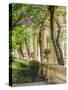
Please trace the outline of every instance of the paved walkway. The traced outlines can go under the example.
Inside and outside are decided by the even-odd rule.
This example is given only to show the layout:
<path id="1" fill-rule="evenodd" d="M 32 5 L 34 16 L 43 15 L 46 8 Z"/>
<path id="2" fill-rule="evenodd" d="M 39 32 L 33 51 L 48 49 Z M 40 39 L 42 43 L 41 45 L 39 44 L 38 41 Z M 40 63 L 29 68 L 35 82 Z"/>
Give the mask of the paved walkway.
<path id="1" fill-rule="evenodd" d="M 40 85 L 44 85 L 48 84 L 44 81 L 40 81 L 42 82 L 37 82 L 29 83 L 17 84 L 13 84 L 14 87 L 25 86 L 35 86 Z"/>

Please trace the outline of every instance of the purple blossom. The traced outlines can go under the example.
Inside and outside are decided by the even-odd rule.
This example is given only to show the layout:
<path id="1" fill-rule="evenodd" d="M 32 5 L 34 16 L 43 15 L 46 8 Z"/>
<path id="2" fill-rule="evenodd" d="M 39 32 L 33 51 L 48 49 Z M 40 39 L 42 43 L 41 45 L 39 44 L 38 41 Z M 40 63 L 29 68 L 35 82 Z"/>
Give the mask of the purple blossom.
<path id="1" fill-rule="evenodd" d="M 24 23 L 24 19 L 21 20 L 17 23 L 22 24 Z"/>
<path id="2" fill-rule="evenodd" d="M 28 24 L 32 24 L 32 20 L 30 18 L 28 22 L 30 23 Z"/>

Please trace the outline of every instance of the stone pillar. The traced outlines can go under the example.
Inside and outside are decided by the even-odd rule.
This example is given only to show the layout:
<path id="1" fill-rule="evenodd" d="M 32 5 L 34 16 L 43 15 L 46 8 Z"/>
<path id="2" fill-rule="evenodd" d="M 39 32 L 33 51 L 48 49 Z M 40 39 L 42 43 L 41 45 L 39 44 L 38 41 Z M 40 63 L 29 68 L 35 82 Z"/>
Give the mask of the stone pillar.
<path id="1" fill-rule="evenodd" d="M 44 29 L 45 30 L 41 30 L 41 53 L 42 57 L 41 58 L 42 62 L 44 62 L 44 51 L 46 48 L 46 30 Z"/>
<path id="2" fill-rule="evenodd" d="M 46 73 L 44 72 L 46 71 L 45 68 L 45 61 L 46 59 L 44 57 L 44 52 L 46 48 L 46 31 L 47 30 L 43 29 L 41 31 L 41 50 L 40 48 L 41 52 L 41 65 L 42 63 L 41 68 L 41 75 L 44 76 L 45 76 Z"/>
<path id="3" fill-rule="evenodd" d="M 33 37 L 33 60 L 37 60 L 37 47 L 38 41 L 37 38 L 38 40 L 37 36 L 37 32 L 34 32 Z"/>

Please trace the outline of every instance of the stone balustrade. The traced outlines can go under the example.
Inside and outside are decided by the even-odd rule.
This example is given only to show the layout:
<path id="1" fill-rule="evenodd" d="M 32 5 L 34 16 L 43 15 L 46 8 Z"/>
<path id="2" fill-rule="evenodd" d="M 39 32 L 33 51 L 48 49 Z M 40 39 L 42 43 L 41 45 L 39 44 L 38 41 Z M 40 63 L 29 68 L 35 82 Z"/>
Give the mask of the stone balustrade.
<path id="1" fill-rule="evenodd" d="M 44 75 L 46 76 L 47 74 L 48 82 L 49 82 L 58 83 L 56 84 L 61 84 L 66 83 L 66 67 L 61 65 L 55 64 L 43 64 L 44 68 Z"/>

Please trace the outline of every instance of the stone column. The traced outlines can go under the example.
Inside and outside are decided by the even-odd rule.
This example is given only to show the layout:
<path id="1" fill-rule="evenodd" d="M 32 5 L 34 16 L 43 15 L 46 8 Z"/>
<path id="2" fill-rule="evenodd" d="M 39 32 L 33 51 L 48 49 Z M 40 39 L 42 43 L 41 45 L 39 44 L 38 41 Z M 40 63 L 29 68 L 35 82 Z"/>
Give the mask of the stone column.
<path id="1" fill-rule="evenodd" d="M 41 70 L 41 75 L 44 76 L 45 76 L 46 73 L 44 72 L 46 71 L 45 68 L 45 63 L 44 52 L 46 48 L 46 31 L 47 30 L 43 29 L 41 31 L 41 50 L 40 48 L 41 52 L 41 65 L 42 63 Z"/>
<path id="2" fill-rule="evenodd" d="M 37 38 L 38 40 L 37 36 L 37 32 L 34 32 L 33 35 L 33 60 L 37 60 L 37 47 L 38 41 Z"/>

